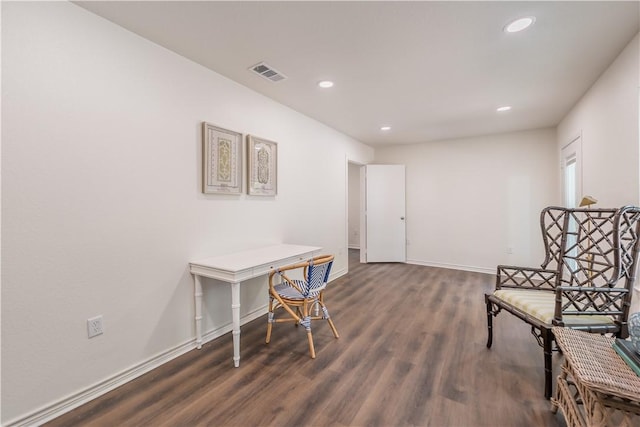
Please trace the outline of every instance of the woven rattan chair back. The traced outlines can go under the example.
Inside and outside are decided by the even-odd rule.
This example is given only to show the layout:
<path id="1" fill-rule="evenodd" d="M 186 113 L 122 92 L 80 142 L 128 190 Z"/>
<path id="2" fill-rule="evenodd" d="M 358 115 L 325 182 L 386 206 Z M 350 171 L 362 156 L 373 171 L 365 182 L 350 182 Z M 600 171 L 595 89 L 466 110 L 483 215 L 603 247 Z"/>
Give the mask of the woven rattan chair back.
<path id="1" fill-rule="evenodd" d="M 306 297 L 313 297 L 317 295 L 326 288 L 333 263 L 333 256 L 329 257 L 323 257 L 316 260 L 312 259 L 307 262 L 303 274 L 304 279 L 300 281 L 296 281 L 300 286 L 302 294 Z"/>

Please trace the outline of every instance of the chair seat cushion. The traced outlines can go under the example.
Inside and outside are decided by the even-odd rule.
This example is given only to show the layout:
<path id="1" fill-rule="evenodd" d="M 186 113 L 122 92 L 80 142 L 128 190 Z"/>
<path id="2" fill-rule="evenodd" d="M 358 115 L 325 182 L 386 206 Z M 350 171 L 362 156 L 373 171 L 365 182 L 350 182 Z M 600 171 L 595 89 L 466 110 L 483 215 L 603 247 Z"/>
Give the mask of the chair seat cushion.
<path id="1" fill-rule="evenodd" d="M 498 298 L 539 320 L 550 325 L 554 317 L 555 305 L 555 293 L 547 291 L 533 290 L 500 289 L 495 291 L 493 295 Z M 604 315 L 567 315 L 562 317 L 562 321 L 568 326 L 615 324 L 611 317 Z"/>
<path id="2" fill-rule="evenodd" d="M 285 283 L 281 283 L 274 286 L 274 290 L 283 298 L 291 300 L 303 300 L 304 296 L 296 289 L 289 285 Z"/>

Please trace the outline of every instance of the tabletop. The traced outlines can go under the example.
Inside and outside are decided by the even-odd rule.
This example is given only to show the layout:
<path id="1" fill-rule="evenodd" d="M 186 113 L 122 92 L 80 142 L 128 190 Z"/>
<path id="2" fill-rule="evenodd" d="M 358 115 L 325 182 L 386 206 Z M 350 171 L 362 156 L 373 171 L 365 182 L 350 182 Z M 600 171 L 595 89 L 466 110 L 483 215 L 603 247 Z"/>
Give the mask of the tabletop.
<path id="1" fill-rule="evenodd" d="M 320 247 L 307 246 L 288 244 L 279 244 L 232 253 L 191 262 L 190 264 L 229 271 L 240 271 L 251 268 L 257 265 L 261 265 L 290 257 L 302 253 L 317 251 L 321 249 Z"/>
<path id="2" fill-rule="evenodd" d="M 576 377 L 584 384 L 594 391 L 626 398 L 637 402 L 640 401 L 640 378 L 617 353 L 612 347 L 615 337 L 609 337 L 562 327 L 553 327 L 552 331 L 559 346 L 570 363 Z"/>

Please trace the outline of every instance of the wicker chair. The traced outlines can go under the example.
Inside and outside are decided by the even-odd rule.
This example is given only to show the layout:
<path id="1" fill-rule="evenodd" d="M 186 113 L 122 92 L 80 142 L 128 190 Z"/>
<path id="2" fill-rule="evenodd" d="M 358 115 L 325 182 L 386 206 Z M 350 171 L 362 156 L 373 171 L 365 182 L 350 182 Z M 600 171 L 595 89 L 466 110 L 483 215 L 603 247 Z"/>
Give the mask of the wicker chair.
<path id="1" fill-rule="evenodd" d="M 611 333 L 623 338 L 628 336 L 627 320 L 629 313 L 638 257 L 640 225 L 640 207 L 623 207 L 619 209 L 569 209 L 557 207 L 547 207 L 541 212 L 540 221 L 546 253 L 545 259 L 540 268 L 529 268 L 501 265 L 497 267 L 496 287 L 493 293 L 485 295 L 488 326 L 487 348 L 492 347 L 493 333 L 493 318 L 503 309 L 531 325 L 531 331 L 538 343 L 543 348 L 545 377 L 545 397 L 550 399 L 552 392 L 552 376 L 553 326 L 563 326 L 594 333 Z"/>
<path id="2" fill-rule="evenodd" d="M 324 291 L 327 285 L 334 257 L 333 255 L 321 255 L 310 260 L 281 268 L 271 272 L 269 276 L 269 307 L 266 343 L 270 342 L 273 323 L 283 322 L 295 322 L 295 325 L 303 325 L 306 329 L 311 359 L 316 357 L 311 328 L 311 320 L 325 319 L 329 323 L 335 338 L 340 338 L 324 302 Z M 275 313 L 279 307 L 289 316 L 282 318 L 276 318 Z M 301 271 L 303 279 L 296 279 L 289 277 L 291 273 L 296 274 L 295 270 Z M 274 281 L 276 276 L 280 276 L 279 284 Z"/>

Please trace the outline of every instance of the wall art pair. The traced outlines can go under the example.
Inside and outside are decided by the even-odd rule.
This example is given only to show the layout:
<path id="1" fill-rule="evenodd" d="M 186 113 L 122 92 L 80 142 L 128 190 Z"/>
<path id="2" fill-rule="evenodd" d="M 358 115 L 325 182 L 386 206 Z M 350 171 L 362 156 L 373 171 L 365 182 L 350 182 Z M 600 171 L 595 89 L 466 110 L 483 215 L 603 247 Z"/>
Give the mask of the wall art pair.
<path id="1" fill-rule="evenodd" d="M 243 134 L 218 127 L 203 121 L 203 185 L 202 192 L 206 194 L 242 194 L 242 181 L 243 159 L 242 152 Z M 247 135 L 247 195 L 275 196 L 277 192 L 277 143 L 251 135 Z"/>

